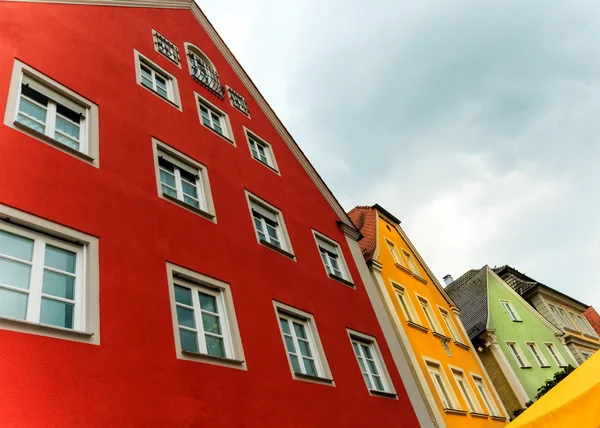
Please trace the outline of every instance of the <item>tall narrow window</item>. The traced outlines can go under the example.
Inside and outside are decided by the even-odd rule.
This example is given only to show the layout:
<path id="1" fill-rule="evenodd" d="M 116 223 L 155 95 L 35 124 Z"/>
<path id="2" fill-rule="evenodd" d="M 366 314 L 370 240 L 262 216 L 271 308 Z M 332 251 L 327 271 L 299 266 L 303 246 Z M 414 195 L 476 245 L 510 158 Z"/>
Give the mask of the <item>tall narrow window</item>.
<path id="1" fill-rule="evenodd" d="M 468 383 L 464 376 L 463 372 L 456 369 L 452 369 L 452 373 L 458 386 L 462 396 L 466 403 L 468 408 L 468 411 L 472 413 L 481 413 L 481 410 L 479 404 L 475 398 L 471 387 Z"/>
<path id="2" fill-rule="evenodd" d="M 477 389 L 481 395 L 485 404 L 487 408 L 488 414 L 495 416 L 500 416 L 499 410 L 491 396 L 489 391 L 482 378 L 473 374 L 472 377 Z"/>
<path id="3" fill-rule="evenodd" d="M 583 333 L 588 335 L 590 336 L 597 337 L 597 335 L 582 315 L 573 313 L 574 312 L 570 312 L 571 315 L 577 324 L 579 328 Z"/>
<path id="4" fill-rule="evenodd" d="M 508 315 L 512 321 L 516 322 L 521 321 L 516 311 L 512 305 L 510 301 L 505 300 L 501 300 L 501 303 L 505 311 Z"/>
<path id="5" fill-rule="evenodd" d="M 433 331 L 439 333 L 440 333 L 441 328 L 440 330 L 439 324 L 438 324 L 434 314 L 433 314 L 429 305 L 428 301 L 422 298 L 419 298 L 419 302 L 432 330 Z"/>
<path id="6" fill-rule="evenodd" d="M 251 214 L 256 234 L 259 242 L 264 245 L 292 257 L 290 244 L 283 223 L 283 218 L 280 212 L 274 208 L 260 201 L 253 196 L 248 195 Z"/>
<path id="7" fill-rule="evenodd" d="M 441 367 L 428 362 L 427 367 L 435 388 L 442 403 L 444 409 L 456 409 L 453 403 L 450 393 L 450 388 L 443 377 L 441 371 Z"/>
<path id="8" fill-rule="evenodd" d="M 394 288 L 404 314 L 407 321 L 416 322 L 419 321 L 415 318 L 412 306 L 409 296 L 406 294 L 406 290 L 402 287 L 395 285 L 394 284 Z"/>
<path id="9" fill-rule="evenodd" d="M 522 368 L 526 368 L 531 367 L 528 362 L 522 354 L 518 345 L 514 342 L 506 342 L 508 348 L 520 367 Z"/>
<path id="10" fill-rule="evenodd" d="M 410 253 L 404 250 L 403 249 L 403 253 L 407 261 L 409 267 L 412 272 L 417 275 L 420 275 L 420 272 L 414 259 Z"/>
<path id="11" fill-rule="evenodd" d="M 317 377 L 324 377 L 324 372 L 319 357 L 309 322 L 304 319 L 296 318 L 279 311 L 279 320 L 289 359 L 294 373 Z"/>
<path id="12" fill-rule="evenodd" d="M 207 56 L 196 47 L 187 43 L 186 44 L 187 54 L 189 67 L 192 78 L 202 85 L 211 92 L 223 100 L 224 97 L 224 89 L 219 80 L 218 74 L 214 66 Z"/>
<path id="13" fill-rule="evenodd" d="M 549 367 L 548 363 L 545 359 L 540 350 L 535 342 L 526 342 L 526 344 L 531 353 L 536 361 L 540 367 Z"/>
<path id="14" fill-rule="evenodd" d="M 571 321 L 562 307 L 557 307 L 557 310 L 564 327 L 574 330 L 576 329 L 572 322 Z"/>
<path id="15" fill-rule="evenodd" d="M 406 266 L 395 244 L 391 241 L 386 239 L 386 242 L 392 256 L 394 260 L 395 264 L 403 267 L 407 267 Z"/>
<path id="16" fill-rule="evenodd" d="M 555 362 L 559 367 L 566 367 L 566 364 L 567 365 L 562 357 L 559 353 L 554 344 L 548 342 L 544 344 Z"/>
<path id="17" fill-rule="evenodd" d="M 385 376 L 383 376 L 382 364 L 372 342 L 367 342 L 357 338 L 352 338 L 351 342 L 353 347 L 354 352 L 359 364 L 360 369 L 368 389 L 383 392 L 390 392 Z"/>
<path id="18" fill-rule="evenodd" d="M 461 343 L 461 339 L 457 331 L 453 321 L 450 314 L 444 309 L 440 307 L 439 309 L 445 324 L 449 331 L 454 341 L 457 342 Z"/>

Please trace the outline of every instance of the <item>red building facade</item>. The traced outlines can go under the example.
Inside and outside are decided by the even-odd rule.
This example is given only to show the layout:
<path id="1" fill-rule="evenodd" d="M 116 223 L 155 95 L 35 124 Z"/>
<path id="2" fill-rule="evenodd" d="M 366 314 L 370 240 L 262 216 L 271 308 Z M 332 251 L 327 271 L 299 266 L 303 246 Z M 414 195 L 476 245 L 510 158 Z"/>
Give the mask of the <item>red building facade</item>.
<path id="1" fill-rule="evenodd" d="M 116 427 L 251 426 L 303 427 L 360 426 L 418 426 L 417 419 L 352 253 L 358 234 L 342 210 L 233 59 L 195 5 L 185 2 L 144 2 L 145 8 L 126 1 L 120 6 L 11 2 L 0 2 L 0 96 L 4 120 L 0 133 L 0 425 L 7 427 Z"/>

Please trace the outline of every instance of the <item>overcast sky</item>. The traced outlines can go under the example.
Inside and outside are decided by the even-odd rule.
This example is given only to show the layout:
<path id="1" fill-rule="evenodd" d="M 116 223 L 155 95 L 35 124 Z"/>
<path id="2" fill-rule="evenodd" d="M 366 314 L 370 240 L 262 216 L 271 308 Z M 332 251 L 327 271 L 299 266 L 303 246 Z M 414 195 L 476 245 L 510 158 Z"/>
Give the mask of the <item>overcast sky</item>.
<path id="1" fill-rule="evenodd" d="M 599 224 L 600 146 L 600 4 L 573 0 L 568 2 L 507 0 L 495 2 L 468 1 L 340 0 L 198 0 L 202 8 L 347 211 L 358 204 L 379 203 L 402 220 L 402 225 L 439 280 L 448 272 L 456 278 L 471 268 L 509 264 L 546 284 L 600 309 L 600 228 Z"/>

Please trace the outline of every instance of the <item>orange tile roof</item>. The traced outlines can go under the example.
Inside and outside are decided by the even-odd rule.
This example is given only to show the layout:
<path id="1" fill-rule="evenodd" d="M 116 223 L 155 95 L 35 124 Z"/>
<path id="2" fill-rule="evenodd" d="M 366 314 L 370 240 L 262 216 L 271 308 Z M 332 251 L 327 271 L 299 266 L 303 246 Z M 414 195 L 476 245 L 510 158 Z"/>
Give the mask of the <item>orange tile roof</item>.
<path id="1" fill-rule="evenodd" d="M 372 258 L 376 248 L 376 211 L 374 208 L 367 206 L 357 206 L 351 210 L 348 214 L 353 223 L 363 236 L 359 243 L 363 256 L 366 261 L 370 261 Z"/>
<path id="2" fill-rule="evenodd" d="M 585 316 L 596 332 L 596 333 L 600 335 L 600 316 L 592 306 L 590 306 L 584 313 Z"/>

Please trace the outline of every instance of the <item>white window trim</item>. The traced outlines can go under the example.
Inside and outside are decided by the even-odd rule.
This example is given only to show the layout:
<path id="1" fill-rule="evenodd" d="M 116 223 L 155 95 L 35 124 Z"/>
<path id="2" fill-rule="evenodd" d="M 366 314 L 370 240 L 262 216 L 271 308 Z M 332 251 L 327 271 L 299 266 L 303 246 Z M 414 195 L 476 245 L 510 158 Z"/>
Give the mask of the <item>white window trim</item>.
<path id="1" fill-rule="evenodd" d="M 433 333 L 443 334 L 443 331 L 439 322 L 428 299 L 421 295 L 414 293 L 417 297 L 419 305 Z M 431 317 L 433 322 L 433 326 L 432 324 L 427 316 L 428 313 Z M 429 310 L 428 312 L 423 306 L 423 302 Z"/>
<path id="2" fill-rule="evenodd" d="M 276 317 L 276 321 L 282 342 L 284 352 L 289 365 L 291 375 L 293 379 L 333 386 L 335 386 L 330 369 L 313 315 L 309 313 L 277 301 L 273 300 L 273 303 Z M 288 352 L 281 324 L 279 318 L 281 314 L 287 317 L 295 318 L 306 323 L 307 329 L 307 333 L 309 336 L 311 345 L 314 345 L 314 349 L 310 349 L 314 352 L 315 363 L 320 376 L 316 377 L 295 373 Z"/>
<path id="3" fill-rule="evenodd" d="M 504 299 L 500 299 L 500 301 L 501 305 L 506 313 L 513 322 L 522 322 L 522 320 L 511 301 Z M 512 310 L 512 312 L 516 318 L 516 319 L 512 317 L 510 313 L 511 312 Z M 510 309 L 510 311 L 505 307 L 505 303 Z"/>
<path id="4" fill-rule="evenodd" d="M 396 266 L 397 266 L 404 269 L 405 270 L 410 272 L 410 270 L 407 266 L 406 263 L 401 254 L 399 248 L 394 242 L 387 238 L 385 238 L 386 244 L 391 254 Z"/>
<path id="5" fill-rule="evenodd" d="M 532 367 L 522 350 L 519 345 L 516 341 L 505 341 L 506 346 L 509 352 L 512 356 L 517 364 L 520 368 L 530 368 Z M 517 357 L 509 345 L 509 344 L 513 344 L 515 347 L 519 355 L 522 359 L 525 365 L 521 365 Z"/>
<path id="6" fill-rule="evenodd" d="M 450 337 L 456 342 L 463 344 L 462 337 L 459 332 L 457 328 L 453 318 L 450 310 L 447 310 L 441 306 L 437 305 L 441 317 L 450 333 Z"/>
<path id="7" fill-rule="evenodd" d="M 563 357 L 558 350 L 557 346 L 552 342 L 544 342 L 544 345 L 548 351 L 554 361 L 557 365 L 559 367 L 565 367 L 568 365 L 567 364 Z M 553 352 L 548 348 L 551 348 L 555 351 Z"/>
<path id="8" fill-rule="evenodd" d="M 134 58 L 136 78 L 137 84 L 160 99 L 166 102 L 181 111 L 183 111 L 182 108 L 177 79 L 176 77 L 135 49 L 134 50 Z M 167 81 L 167 83 L 170 94 L 170 98 L 165 98 L 153 90 L 142 84 L 141 77 L 141 65 L 142 63 L 149 68 L 153 69 L 157 73 L 162 74 Z"/>
<path id="9" fill-rule="evenodd" d="M 230 122 L 228 114 L 195 91 L 194 90 L 195 99 L 200 125 L 204 128 L 208 129 L 214 134 L 222 138 L 235 147 L 237 146 L 235 140 L 233 131 Z M 204 124 L 202 116 L 201 107 L 202 103 L 208 110 L 212 110 L 220 116 L 222 120 L 222 128 L 225 134 L 225 135 L 220 134 L 212 128 Z"/>
<path id="10" fill-rule="evenodd" d="M 245 190 L 246 198 L 250 216 L 250 220 L 252 225 L 252 229 L 254 233 L 256 241 L 260 245 L 278 253 L 283 254 L 295 261 L 296 260 L 283 215 L 281 211 L 277 208 L 249 191 Z M 280 228 L 281 235 L 282 251 L 271 245 L 267 245 L 260 240 L 254 222 L 251 202 L 253 202 L 276 214 Z"/>
<path id="11" fill-rule="evenodd" d="M 171 147 L 165 143 L 153 137 L 152 138 L 152 143 L 157 189 L 159 197 L 211 221 L 217 223 L 214 201 L 213 200 L 207 167 L 188 156 Z M 165 154 L 199 174 L 200 178 L 197 187 L 198 192 L 204 199 L 206 210 L 196 208 L 178 199 L 165 194 L 162 191 L 158 158 L 161 152 Z"/>
<path id="12" fill-rule="evenodd" d="M 354 283 L 347 264 L 342 250 L 340 245 L 335 241 L 328 237 L 313 229 L 312 230 L 314 239 L 317 246 L 317 250 L 323 266 L 327 275 L 331 278 L 337 280 L 341 279 L 346 282 L 348 282 L 350 286 L 355 287 Z M 319 245 L 319 241 L 323 241 L 325 244 L 329 244 L 336 249 L 338 257 L 338 262 L 341 269 L 342 275 L 341 277 L 329 274 L 325 265 L 322 259 Z"/>
<path id="13" fill-rule="evenodd" d="M 407 322 L 412 322 L 417 324 L 422 325 L 422 324 L 408 293 L 407 288 L 389 278 L 389 280 L 394 290 L 394 294 L 398 300 L 399 305 L 404 315 Z M 406 310 L 400 299 L 399 293 L 402 296 L 410 314 L 406 312 Z"/>
<path id="14" fill-rule="evenodd" d="M 574 331 L 578 331 L 576 327 L 570 319 L 567 313 L 563 307 L 556 304 L 549 304 L 549 306 L 553 306 L 556 310 L 556 313 L 558 317 L 559 321 L 563 328 L 569 329 Z"/>
<path id="15" fill-rule="evenodd" d="M 81 342 L 100 346 L 99 291 L 99 249 L 98 238 L 32 215 L 4 205 L 0 203 L 0 214 L 5 221 L 0 220 L 2 227 L 11 230 L 15 233 L 23 236 L 28 235 L 45 234 L 44 239 L 55 245 L 62 247 L 70 247 L 74 244 L 82 248 L 77 257 L 82 264 L 81 271 L 81 284 L 79 289 L 84 293 L 84 297 L 80 300 L 79 310 L 79 330 L 74 330 L 22 320 L 0 317 L 0 329 Z"/>
<path id="16" fill-rule="evenodd" d="M 414 257 L 413 256 L 410 252 L 402 248 L 401 250 L 404 258 L 405 258 L 406 262 L 406 264 L 412 273 L 420 277 L 421 275 L 420 271 Z"/>
<path id="17" fill-rule="evenodd" d="M 242 342 L 235 310 L 231 288 L 229 284 L 220 280 L 205 275 L 172 263 L 168 262 L 166 264 L 173 330 L 175 342 L 176 354 L 177 358 L 183 360 L 193 361 L 246 370 L 247 368 Z M 221 315 L 224 319 L 229 331 L 229 345 L 232 356 L 225 358 L 212 356 L 207 354 L 195 353 L 182 350 L 180 339 L 178 322 L 176 310 L 175 289 L 175 283 L 179 281 L 184 282 L 197 288 L 205 288 L 215 290 L 221 294 L 225 313 Z"/>
<path id="18" fill-rule="evenodd" d="M 45 75 L 15 58 L 12 72 L 7 102 L 5 111 L 4 124 L 9 127 L 47 144 L 68 154 L 99 168 L 99 141 L 98 106 L 91 101 L 81 96 L 72 90 Z M 32 129 L 17 122 L 17 116 L 23 75 L 39 82 L 44 86 L 85 109 L 85 119 L 80 129 L 81 134 L 80 143 L 81 151 L 70 147 L 41 132 Z"/>
<path id="19" fill-rule="evenodd" d="M 347 328 L 347 332 L 351 343 L 355 341 L 369 346 L 374 358 L 375 364 L 384 387 L 384 391 L 375 390 L 368 389 L 368 386 L 365 381 L 365 385 L 369 391 L 370 394 L 376 396 L 381 395 L 382 392 L 392 395 L 396 395 L 396 392 L 392 382 L 381 352 L 376 339 L 372 336 Z M 353 355 L 354 355 L 362 378 L 362 372 L 353 348 L 352 349 Z"/>
<path id="20" fill-rule="evenodd" d="M 499 417 L 504 417 L 500 414 L 500 410 L 486 383 L 482 375 L 470 372 L 471 377 L 475 386 L 475 389 L 481 396 L 483 403 L 487 409 L 487 414 L 492 416 Z M 478 388 L 478 381 L 480 382 L 482 387 L 483 391 Z M 492 408 L 489 408 L 491 404 Z"/>
<path id="21" fill-rule="evenodd" d="M 540 348 L 535 341 L 526 341 L 525 343 L 534 360 L 538 363 L 539 366 L 545 368 L 550 367 L 550 366 L 547 360 L 543 354 Z M 537 353 L 541 361 L 542 362 L 539 361 L 534 352 L 534 350 L 538 352 Z M 531 348 L 533 347 L 534 349 Z"/>
<path id="22" fill-rule="evenodd" d="M 448 365 L 449 368 L 458 390 L 464 401 L 467 406 L 466 410 L 471 413 L 475 413 L 484 414 L 483 409 L 479 400 L 476 396 L 467 376 L 462 368 L 452 365 Z M 459 382 L 459 378 L 465 387 L 465 391 L 461 388 Z M 471 409 L 469 405 L 469 400 L 473 405 L 475 409 Z"/>
<path id="23" fill-rule="evenodd" d="M 199 48 L 195 45 L 188 42 L 184 42 L 185 55 L 188 66 L 188 71 L 190 76 L 194 76 L 191 61 L 188 55 L 190 52 L 196 56 L 200 57 L 201 60 L 208 63 L 209 67 L 210 67 L 218 77 L 218 72 L 214 64 L 206 54 Z M 221 84 L 219 77 L 219 84 Z"/>
<path id="24" fill-rule="evenodd" d="M 259 136 L 254 132 L 243 126 L 251 158 L 260 164 L 266 167 L 273 172 L 281 176 L 279 169 L 274 153 L 272 146 L 266 140 Z M 261 144 L 265 148 L 267 153 L 268 163 L 265 163 L 260 160 L 255 158 L 252 154 L 251 142 L 249 141 L 252 139 Z"/>
<path id="25" fill-rule="evenodd" d="M 462 410 L 457 407 L 458 400 L 440 361 L 423 356 L 423 360 L 425 361 L 425 367 L 436 392 L 444 410 Z M 440 388 L 443 387 L 449 400 L 448 407 L 444 407 L 443 403 L 445 400 L 444 395 Z M 440 375 L 442 386 L 439 385 L 437 381 L 431 373 L 432 370 Z"/>
<path id="26" fill-rule="evenodd" d="M 585 335 L 598 338 L 598 336 L 593 329 L 584 316 L 578 313 L 572 312 L 574 311 L 569 311 L 569 313 L 579 328 L 581 332 Z"/>
<path id="27" fill-rule="evenodd" d="M 161 33 L 157 31 L 154 29 L 152 29 L 152 34 L 153 44 L 156 52 L 168 59 L 170 62 L 176 65 L 181 69 L 182 68 L 181 63 L 181 52 L 179 52 L 179 50 L 178 46 L 165 36 Z M 173 45 L 177 50 L 179 54 L 179 62 L 176 61 L 172 58 L 171 58 L 159 50 L 157 44 L 155 40 L 155 34 L 159 35 L 168 41 L 173 44 Z"/>

